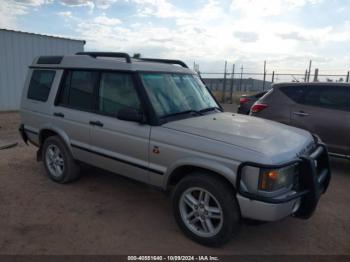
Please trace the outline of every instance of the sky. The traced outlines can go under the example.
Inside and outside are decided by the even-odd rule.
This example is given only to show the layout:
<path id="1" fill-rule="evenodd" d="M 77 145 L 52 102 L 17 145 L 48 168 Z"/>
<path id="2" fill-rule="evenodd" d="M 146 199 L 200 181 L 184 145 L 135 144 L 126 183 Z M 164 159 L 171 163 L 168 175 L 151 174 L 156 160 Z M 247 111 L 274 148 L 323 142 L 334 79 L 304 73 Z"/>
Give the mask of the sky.
<path id="1" fill-rule="evenodd" d="M 109 51 L 139 53 L 144 57 L 170 58 L 183 60 L 191 65 L 196 61 L 199 65 L 202 72 L 222 72 L 226 59 L 231 69 L 233 62 L 238 69 L 243 65 L 245 72 L 263 72 L 263 61 L 267 60 L 267 71 L 304 73 L 308 66 L 309 60 L 313 59 L 313 68 L 319 68 L 321 73 L 346 73 L 350 68 L 350 0 L 182 0 L 11 0 L 0 0 L 0 28 L 10 29 L 87 40 L 85 50 Z"/>

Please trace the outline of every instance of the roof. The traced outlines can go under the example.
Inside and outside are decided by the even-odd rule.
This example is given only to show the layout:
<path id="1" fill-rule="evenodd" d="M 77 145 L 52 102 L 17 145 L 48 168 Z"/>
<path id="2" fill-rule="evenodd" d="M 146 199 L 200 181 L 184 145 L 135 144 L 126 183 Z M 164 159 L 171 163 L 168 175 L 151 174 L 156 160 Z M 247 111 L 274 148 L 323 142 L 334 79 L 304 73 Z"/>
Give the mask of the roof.
<path id="1" fill-rule="evenodd" d="M 65 40 L 74 41 L 83 42 L 83 44 L 86 44 L 86 41 L 84 40 L 78 39 L 74 39 L 65 37 L 49 35 L 41 34 L 36 33 L 26 32 L 15 30 L 0 28 L 0 31 L 12 32 L 13 33 L 18 33 L 31 35 L 45 37 L 58 39 Z"/>
<path id="2" fill-rule="evenodd" d="M 195 74 L 195 72 L 189 69 L 182 61 L 161 59 L 148 59 L 144 58 L 138 59 L 130 58 L 127 53 L 102 53 L 111 55 L 118 54 L 118 57 L 104 56 L 99 56 L 95 57 L 89 54 L 92 52 L 88 52 L 84 53 L 79 53 L 75 55 L 61 56 L 42 56 L 35 58 L 32 64 L 32 67 L 39 68 L 70 69 L 69 68 L 105 70 L 141 71 L 164 72 L 191 74 Z M 94 52 L 93 54 L 98 54 L 98 52 Z M 123 57 L 119 56 L 122 54 Z"/>
<path id="3" fill-rule="evenodd" d="M 277 83 L 273 84 L 273 87 L 290 86 L 301 86 L 299 85 L 306 86 L 349 86 L 350 88 L 350 83 L 344 82 L 284 82 L 280 83 Z"/>

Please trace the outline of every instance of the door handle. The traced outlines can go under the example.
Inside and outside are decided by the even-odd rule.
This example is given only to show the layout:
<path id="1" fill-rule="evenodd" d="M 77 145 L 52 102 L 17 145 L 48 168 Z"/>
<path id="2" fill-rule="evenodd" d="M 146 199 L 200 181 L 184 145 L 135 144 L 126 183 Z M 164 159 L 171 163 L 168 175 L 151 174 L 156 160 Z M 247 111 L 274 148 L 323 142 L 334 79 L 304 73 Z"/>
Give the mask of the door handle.
<path id="1" fill-rule="evenodd" d="M 103 123 L 99 121 L 90 121 L 89 124 L 95 126 L 103 127 Z"/>
<path id="2" fill-rule="evenodd" d="M 62 117 L 63 119 L 64 115 L 64 114 L 60 112 L 55 112 L 53 115 L 57 117 Z"/>
<path id="3" fill-rule="evenodd" d="M 293 112 L 293 114 L 304 117 L 305 116 L 310 116 L 310 114 L 308 113 L 302 112 L 304 111 L 300 111 L 296 112 Z"/>

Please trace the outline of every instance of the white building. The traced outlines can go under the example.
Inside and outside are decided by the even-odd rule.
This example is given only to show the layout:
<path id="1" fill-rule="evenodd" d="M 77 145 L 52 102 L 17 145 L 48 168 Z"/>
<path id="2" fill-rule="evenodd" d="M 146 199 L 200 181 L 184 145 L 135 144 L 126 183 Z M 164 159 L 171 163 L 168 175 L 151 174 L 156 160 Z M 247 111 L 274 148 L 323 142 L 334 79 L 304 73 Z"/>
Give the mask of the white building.
<path id="1" fill-rule="evenodd" d="M 0 111 L 18 110 L 19 108 L 20 98 L 28 67 L 32 63 L 33 57 L 41 55 L 64 55 L 73 54 L 77 52 L 84 51 L 84 47 L 85 41 L 37 34 L 3 29 L 0 29 Z"/>

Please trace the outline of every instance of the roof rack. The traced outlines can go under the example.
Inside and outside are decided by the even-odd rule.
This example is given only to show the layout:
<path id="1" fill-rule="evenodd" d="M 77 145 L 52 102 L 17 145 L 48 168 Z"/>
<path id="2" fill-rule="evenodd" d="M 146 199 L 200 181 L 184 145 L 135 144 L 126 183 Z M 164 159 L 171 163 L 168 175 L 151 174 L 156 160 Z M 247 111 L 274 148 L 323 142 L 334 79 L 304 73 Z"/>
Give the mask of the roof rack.
<path id="1" fill-rule="evenodd" d="M 186 68 L 188 68 L 188 67 L 183 61 L 179 60 L 162 59 L 150 58 L 139 58 L 139 60 L 143 61 L 156 62 L 170 64 L 176 64 Z"/>
<path id="2" fill-rule="evenodd" d="M 131 59 L 129 55 L 127 53 L 115 52 L 77 52 L 76 55 L 86 55 L 90 56 L 94 58 L 99 57 L 106 57 L 121 58 L 125 58 L 127 63 L 131 63 Z"/>
<path id="3" fill-rule="evenodd" d="M 131 59 L 129 55 L 127 53 L 115 52 L 79 52 L 75 54 L 78 55 L 86 55 L 90 56 L 94 58 L 99 57 L 108 57 L 121 58 L 125 58 L 127 63 L 131 63 Z M 138 58 L 138 60 L 143 61 L 154 62 L 170 64 L 176 64 L 181 66 L 185 68 L 189 68 L 188 67 L 183 61 L 179 60 L 164 59 L 150 58 Z"/>

